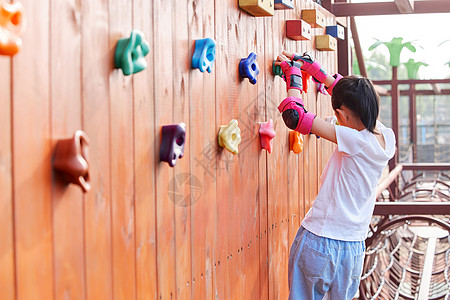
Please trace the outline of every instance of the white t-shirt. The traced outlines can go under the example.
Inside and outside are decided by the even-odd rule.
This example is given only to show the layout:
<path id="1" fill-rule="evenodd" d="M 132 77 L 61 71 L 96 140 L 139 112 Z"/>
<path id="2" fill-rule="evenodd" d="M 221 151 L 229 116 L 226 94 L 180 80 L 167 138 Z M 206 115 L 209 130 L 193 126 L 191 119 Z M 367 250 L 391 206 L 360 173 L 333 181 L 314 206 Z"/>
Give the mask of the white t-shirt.
<path id="1" fill-rule="evenodd" d="M 321 186 L 313 205 L 302 222 L 302 226 L 316 235 L 338 240 L 351 241 L 365 241 L 375 203 L 375 196 L 376 186 L 386 165 L 395 152 L 395 137 L 392 130 L 377 121 L 377 129 L 383 134 L 385 142 L 385 149 L 382 148 L 375 136 L 366 129 L 359 131 L 348 127 L 336 125 L 337 147 L 328 162 L 320 178 Z"/>

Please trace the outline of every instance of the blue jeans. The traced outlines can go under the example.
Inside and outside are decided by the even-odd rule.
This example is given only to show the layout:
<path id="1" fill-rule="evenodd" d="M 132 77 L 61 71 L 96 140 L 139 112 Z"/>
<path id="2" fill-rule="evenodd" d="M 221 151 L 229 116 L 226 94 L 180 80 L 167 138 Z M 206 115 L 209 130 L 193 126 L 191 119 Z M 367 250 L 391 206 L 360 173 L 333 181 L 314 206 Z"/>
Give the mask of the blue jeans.
<path id="1" fill-rule="evenodd" d="M 357 292 L 359 286 L 363 265 L 365 249 L 364 242 L 353 242 L 336 240 L 318 236 L 301 227 L 300 228 L 290 249 L 288 274 L 289 284 L 289 300 L 313 300 L 322 299 L 328 292 L 329 300 L 351 300 Z"/>

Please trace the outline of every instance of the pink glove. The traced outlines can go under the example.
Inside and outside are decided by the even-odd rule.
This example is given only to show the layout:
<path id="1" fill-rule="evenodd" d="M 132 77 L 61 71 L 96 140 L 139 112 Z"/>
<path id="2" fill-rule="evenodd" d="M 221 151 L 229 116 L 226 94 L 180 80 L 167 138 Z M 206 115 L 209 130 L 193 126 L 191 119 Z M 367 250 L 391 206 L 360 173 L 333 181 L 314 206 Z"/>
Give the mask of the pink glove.
<path id="1" fill-rule="evenodd" d="M 313 58 L 309 53 L 306 52 L 302 55 L 294 54 L 292 58 L 293 61 L 297 61 L 299 60 L 303 62 L 301 69 L 311 75 L 314 81 L 318 83 L 324 83 L 327 77 L 327 72 L 323 70 L 320 64 L 316 61 Z M 331 96 L 334 87 L 339 80 L 344 77 L 337 73 L 332 76 L 336 79 L 327 89 L 327 91 Z"/>
<path id="2" fill-rule="evenodd" d="M 278 107 L 278 110 L 282 113 L 283 119 L 287 127 L 294 130 L 299 132 L 305 135 L 310 133 L 312 127 L 313 121 L 316 115 L 312 113 L 306 111 L 306 109 L 304 108 L 302 99 L 295 97 L 289 97 L 284 99 Z"/>
<path id="3" fill-rule="evenodd" d="M 332 76 L 335 78 L 335 79 L 333 83 L 327 88 L 326 89 L 330 96 L 331 95 L 332 95 L 333 90 L 338 81 L 343 78 L 343 76 L 337 73 Z"/>
<path id="4" fill-rule="evenodd" d="M 307 51 L 303 55 L 293 54 L 292 60 L 294 61 L 298 61 L 299 60 L 303 62 L 301 69 L 305 71 L 312 76 L 315 81 L 320 83 L 324 82 L 327 76 L 327 72 L 322 69 L 321 70 L 321 65 L 316 61 L 314 59 Z"/>
<path id="5" fill-rule="evenodd" d="M 300 64 L 294 61 L 283 61 L 280 65 L 281 68 L 283 72 L 283 78 L 286 82 L 286 89 L 288 90 L 294 88 L 292 89 L 297 89 L 301 91 L 303 90 L 303 84 L 302 75 L 300 67 Z"/>

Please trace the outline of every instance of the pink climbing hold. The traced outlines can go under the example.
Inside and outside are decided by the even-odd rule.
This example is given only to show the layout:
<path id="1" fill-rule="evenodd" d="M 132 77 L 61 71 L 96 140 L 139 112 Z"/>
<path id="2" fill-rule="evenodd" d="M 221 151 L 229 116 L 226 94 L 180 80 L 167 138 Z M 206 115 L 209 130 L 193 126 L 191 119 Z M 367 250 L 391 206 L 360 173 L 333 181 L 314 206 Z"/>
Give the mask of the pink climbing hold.
<path id="1" fill-rule="evenodd" d="M 259 133 L 260 133 L 261 145 L 262 149 L 266 149 L 270 154 L 272 149 L 272 144 L 271 142 L 273 138 L 274 138 L 276 134 L 273 128 L 273 122 L 271 118 L 268 122 L 265 122 L 261 123 Z"/>

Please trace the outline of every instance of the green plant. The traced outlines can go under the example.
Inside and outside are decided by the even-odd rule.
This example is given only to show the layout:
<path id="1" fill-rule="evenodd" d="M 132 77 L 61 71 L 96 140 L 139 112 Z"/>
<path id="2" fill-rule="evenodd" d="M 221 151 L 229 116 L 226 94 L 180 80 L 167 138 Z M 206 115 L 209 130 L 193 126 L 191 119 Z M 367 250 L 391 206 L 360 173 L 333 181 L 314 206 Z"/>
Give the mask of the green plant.
<path id="1" fill-rule="evenodd" d="M 407 70 L 408 78 L 409 79 L 417 79 L 418 72 L 420 67 L 423 66 L 428 66 L 428 64 L 423 62 L 417 62 L 413 59 L 409 59 L 408 62 L 404 63 L 405 66 Z"/>
<path id="2" fill-rule="evenodd" d="M 414 53 L 416 52 L 416 47 L 412 45 L 412 42 L 407 42 L 403 43 L 403 38 L 399 37 L 395 37 L 389 42 L 384 42 L 379 40 L 369 47 L 370 51 L 383 44 L 384 45 L 388 48 L 390 55 L 390 65 L 393 67 L 398 67 L 400 64 L 400 54 L 403 48 L 407 48 L 409 50 Z"/>

